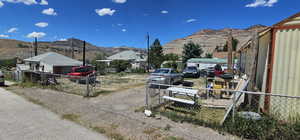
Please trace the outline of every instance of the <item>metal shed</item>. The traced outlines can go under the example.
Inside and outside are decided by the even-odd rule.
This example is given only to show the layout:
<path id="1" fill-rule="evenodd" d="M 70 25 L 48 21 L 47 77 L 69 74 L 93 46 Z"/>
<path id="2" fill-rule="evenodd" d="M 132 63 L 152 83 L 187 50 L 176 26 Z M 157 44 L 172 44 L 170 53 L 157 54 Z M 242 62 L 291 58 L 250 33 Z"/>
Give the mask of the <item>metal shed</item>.
<path id="1" fill-rule="evenodd" d="M 252 90 L 275 94 L 279 94 L 289 96 L 300 96 L 300 54 L 300 13 L 298 13 L 286 19 L 259 33 L 258 34 L 257 42 L 253 45 L 255 38 L 252 39 L 239 50 L 240 56 L 240 63 L 241 67 L 240 69 L 242 73 L 245 73 L 249 76 L 254 78 L 249 82 L 254 85 Z M 296 103 L 296 100 L 283 101 L 271 96 L 266 96 L 265 98 L 261 96 L 260 100 L 261 106 L 265 111 L 278 114 L 289 114 L 284 116 L 299 115 L 299 111 L 300 105 Z M 283 107 L 276 108 L 280 105 Z"/>
<path id="2" fill-rule="evenodd" d="M 269 48 L 267 76 L 266 83 L 266 92 L 276 94 L 282 94 L 290 96 L 300 96 L 300 71 L 299 73 L 300 65 L 300 12 L 272 26 L 272 31 L 271 44 Z M 291 114 L 299 112 L 300 105 L 298 105 L 292 101 L 284 102 L 286 107 L 285 109 L 281 109 L 279 113 L 286 113 Z M 269 97 L 266 97 L 265 104 L 265 109 L 270 109 L 274 110 L 274 105 L 279 103 Z"/>

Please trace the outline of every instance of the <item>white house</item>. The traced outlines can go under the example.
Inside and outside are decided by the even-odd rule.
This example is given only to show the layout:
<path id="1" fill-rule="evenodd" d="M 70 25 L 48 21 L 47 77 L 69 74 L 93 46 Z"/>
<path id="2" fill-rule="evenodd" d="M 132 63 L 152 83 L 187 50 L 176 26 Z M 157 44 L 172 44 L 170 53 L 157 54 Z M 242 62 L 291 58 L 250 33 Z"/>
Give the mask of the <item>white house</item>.
<path id="1" fill-rule="evenodd" d="M 75 60 L 71 58 L 65 56 L 54 52 L 49 52 L 33 57 L 29 58 L 24 60 L 25 64 L 29 69 L 29 70 L 45 72 L 48 72 L 56 74 L 65 74 L 71 72 L 73 66 L 81 66 L 83 63 L 81 61 Z M 23 67 L 25 66 L 23 65 L 22 65 Z"/>
<path id="2" fill-rule="evenodd" d="M 104 62 L 108 64 L 109 66 L 110 64 L 110 62 L 114 60 L 125 60 L 130 62 L 132 67 L 130 67 L 134 69 L 138 68 L 142 68 L 146 66 L 147 58 L 147 56 L 141 53 L 129 50 L 130 51 L 123 51 L 114 55 L 111 56 L 106 59 L 108 60 L 96 60 L 99 62 Z"/>

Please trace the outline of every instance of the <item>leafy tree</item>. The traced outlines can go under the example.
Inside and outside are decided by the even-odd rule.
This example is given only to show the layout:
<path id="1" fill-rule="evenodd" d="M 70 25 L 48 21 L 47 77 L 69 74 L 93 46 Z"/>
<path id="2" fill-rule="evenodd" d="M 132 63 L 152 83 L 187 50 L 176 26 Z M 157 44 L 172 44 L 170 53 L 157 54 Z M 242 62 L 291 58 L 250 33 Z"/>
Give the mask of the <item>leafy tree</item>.
<path id="1" fill-rule="evenodd" d="M 196 44 L 192 42 L 188 42 L 190 43 L 184 45 L 183 56 L 183 62 L 186 63 L 188 59 L 193 58 L 201 58 L 201 56 L 203 52 L 203 51 L 200 45 Z"/>
<path id="2" fill-rule="evenodd" d="M 101 73 L 99 74 L 105 74 L 105 71 L 108 66 L 105 62 L 98 62 L 95 60 L 105 60 L 106 58 L 106 54 L 104 53 L 97 53 L 95 58 L 94 58 L 91 63 L 94 67 L 95 65 L 96 70 L 99 72 Z"/>
<path id="3" fill-rule="evenodd" d="M 159 39 L 156 39 L 152 45 L 151 46 L 149 51 L 149 55 L 148 59 L 150 60 L 150 65 L 154 67 L 155 68 L 160 68 L 160 65 L 163 63 L 164 59 L 163 49 L 160 43 Z"/>
<path id="4" fill-rule="evenodd" d="M 239 42 L 237 39 L 233 38 L 232 43 L 232 47 L 233 49 L 231 50 L 236 51 L 237 50 L 237 46 Z M 224 48 L 223 51 L 226 52 L 228 51 L 228 42 L 226 42 L 226 43 L 223 48 Z"/>
<path id="5" fill-rule="evenodd" d="M 172 54 L 167 54 L 164 56 L 164 60 L 167 61 L 178 61 L 179 60 L 179 56 L 175 54 L 171 53 Z"/>
<path id="6" fill-rule="evenodd" d="M 211 53 L 206 53 L 205 56 L 205 58 L 213 58 L 213 54 Z"/>
<path id="7" fill-rule="evenodd" d="M 129 61 L 123 60 L 113 60 L 111 63 L 111 67 L 116 69 L 117 72 L 122 72 L 129 68 L 131 68 L 131 63 Z"/>

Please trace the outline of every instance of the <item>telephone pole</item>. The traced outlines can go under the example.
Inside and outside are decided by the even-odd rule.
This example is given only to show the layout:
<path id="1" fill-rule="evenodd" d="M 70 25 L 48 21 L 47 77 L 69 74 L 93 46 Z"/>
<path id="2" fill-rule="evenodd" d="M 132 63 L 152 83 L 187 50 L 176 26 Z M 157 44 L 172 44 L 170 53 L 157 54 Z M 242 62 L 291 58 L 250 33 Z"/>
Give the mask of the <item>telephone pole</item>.
<path id="1" fill-rule="evenodd" d="M 87 65 L 86 64 L 85 60 L 86 58 L 85 59 L 86 55 L 85 57 L 86 53 L 86 41 L 84 41 L 83 44 L 83 66 Z"/>
<path id="2" fill-rule="evenodd" d="M 37 41 L 37 37 L 35 37 L 34 48 L 34 56 L 37 56 L 38 54 L 37 49 L 38 45 Z"/>
<path id="3" fill-rule="evenodd" d="M 73 36 L 71 39 L 71 50 L 72 48 L 71 56 L 73 60 L 74 58 L 74 51 L 73 40 Z"/>
<path id="4" fill-rule="evenodd" d="M 147 34 L 147 51 L 148 55 L 147 59 L 148 57 L 147 62 L 147 71 L 150 72 L 150 47 L 149 49 L 150 41 L 150 37 L 148 31 Z"/>

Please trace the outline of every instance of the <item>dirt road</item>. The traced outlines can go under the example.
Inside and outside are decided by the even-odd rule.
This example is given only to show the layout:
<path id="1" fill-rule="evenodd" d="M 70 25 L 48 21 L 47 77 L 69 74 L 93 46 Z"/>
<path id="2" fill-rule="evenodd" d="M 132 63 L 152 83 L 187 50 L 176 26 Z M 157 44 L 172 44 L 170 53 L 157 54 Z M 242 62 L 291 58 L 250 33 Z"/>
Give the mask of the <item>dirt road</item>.
<path id="1" fill-rule="evenodd" d="M 158 118 L 146 118 L 142 112 L 135 112 L 136 109 L 145 105 L 145 88 L 143 87 L 136 88 L 113 93 L 103 96 L 99 96 L 95 98 L 83 98 L 83 97 L 47 89 L 29 88 L 23 88 L 13 87 L 12 91 L 27 98 L 37 100 L 43 104 L 43 106 L 60 115 L 69 114 L 76 114 L 81 123 L 89 127 L 110 128 L 109 133 L 117 133 L 131 139 L 142 140 L 158 140 L 169 136 L 173 136 L 187 140 L 225 140 L 240 139 L 230 135 L 223 135 L 209 128 L 194 125 L 186 123 L 176 123 L 164 117 Z M 107 129 L 102 131 L 107 133 Z M 169 129 L 165 129 L 163 128 L 169 127 Z"/>
<path id="2" fill-rule="evenodd" d="M 62 120 L 59 116 L 47 110 L 42 107 L 32 103 L 15 94 L 4 89 L 0 87 L 0 140 L 84 140 L 106 140 L 107 138 L 100 134 L 85 128 L 79 125 L 72 122 L 66 120 Z"/>

